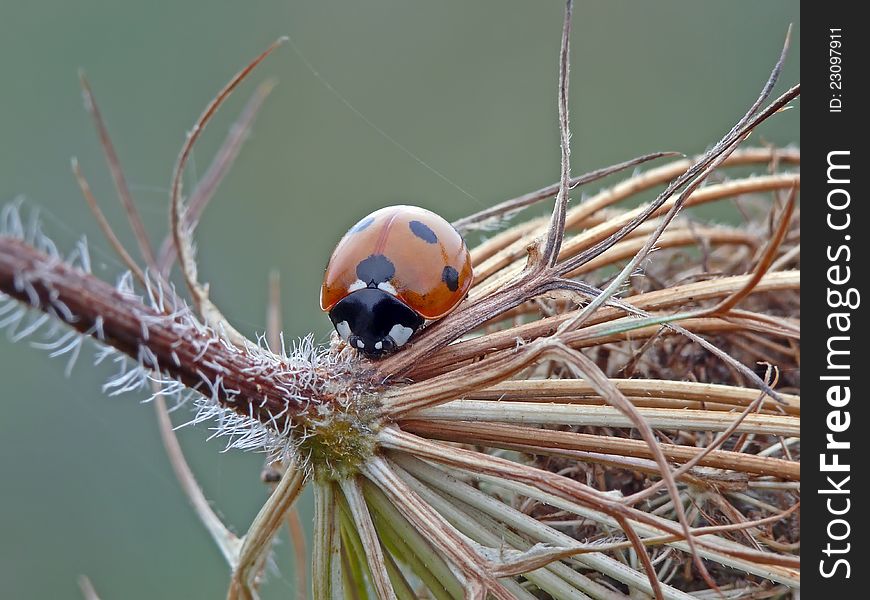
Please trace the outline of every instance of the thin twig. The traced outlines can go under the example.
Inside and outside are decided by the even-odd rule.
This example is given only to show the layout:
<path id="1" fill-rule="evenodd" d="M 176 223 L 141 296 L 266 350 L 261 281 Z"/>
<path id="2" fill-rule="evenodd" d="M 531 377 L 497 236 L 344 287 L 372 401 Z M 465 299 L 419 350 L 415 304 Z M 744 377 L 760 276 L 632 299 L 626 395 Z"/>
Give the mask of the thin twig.
<path id="1" fill-rule="evenodd" d="M 84 600 L 101 600 L 89 577 L 85 575 L 81 575 L 78 580 L 80 590 L 83 596 Z"/>
<path id="2" fill-rule="evenodd" d="M 792 215 L 794 211 L 797 191 L 797 187 L 793 187 L 790 192 L 784 209 L 780 217 L 776 231 L 768 243 L 762 256 L 753 272 L 752 276 L 745 286 L 720 302 L 710 310 L 710 314 L 726 313 L 747 296 L 763 277 L 772 264 L 789 228 Z"/>
<path id="3" fill-rule="evenodd" d="M 486 224 L 496 219 L 507 218 L 513 213 L 547 199 L 551 198 L 558 193 L 562 185 L 561 181 L 556 183 L 505 201 L 452 222 L 453 227 L 463 233 L 480 228 L 486 228 Z M 606 167 L 598 169 L 570 179 L 568 188 L 573 189 L 604 178 L 629 168 L 634 167 L 659 158 L 681 156 L 679 152 L 656 152 L 643 155 Z"/>
<path id="4" fill-rule="evenodd" d="M 246 599 L 251 594 L 250 590 L 253 585 L 252 576 L 260 570 L 271 548 L 272 541 L 284 520 L 286 513 L 296 500 L 304 484 L 305 473 L 292 464 L 287 467 L 278 485 L 255 518 L 243 539 L 237 564 L 234 569 L 227 600 Z"/>
<path id="5" fill-rule="evenodd" d="M 146 265 L 152 268 L 156 265 L 154 253 L 141 217 L 134 201 L 106 126 L 96 102 L 89 83 L 83 71 L 80 71 L 79 75 L 86 109 L 90 114 L 96 127 L 102 148 L 120 200 L 126 213 L 141 253 Z"/>
<path id="6" fill-rule="evenodd" d="M 570 189 L 570 134 L 568 110 L 568 101 L 570 58 L 570 39 L 573 5 L 572 0 L 568 0 L 565 8 L 559 60 L 558 99 L 558 113 L 560 140 L 560 152 L 561 156 L 560 169 L 561 174 L 559 191 L 556 198 L 547 236 L 543 244 L 538 264 L 551 269 L 557 263 L 565 228 L 565 219 Z"/>
<path id="7" fill-rule="evenodd" d="M 199 519 L 203 524 L 220 550 L 230 568 L 235 568 L 238 562 L 242 541 L 226 527 L 214 511 L 197 482 L 195 477 L 186 460 L 172 425 L 163 395 L 158 393 L 154 397 L 154 406 L 157 418 L 160 435 L 172 468 L 181 487 L 196 512 Z"/>
<path id="8" fill-rule="evenodd" d="M 82 172 L 77 160 L 74 156 L 71 160 L 71 168 L 77 183 L 86 202 L 104 235 L 126 266 L 142 285 L 146 284 L 145 274 L 120 241 L 103 213 L 87 181 Z"/>
<path id="9" fill-rule="evenodd" d="M 237 345 L 244 345 L 246 338 L 233 328 L 213 303 L 209 300 L 207 286 L 202 286 L 197 280 L 197 271 L 190 234 L 189 224 L 185 220 L 186 212 L 182 196 L 183 173 L 194 146 L 205 127 L 222 104 L 252 70 L 279 46 L 285 42 L 288 38 L 280 38 L 233 77 L 207 106 L 190 132 L 179 154 L 173 173 L 170 189 L 170 227 L 184 278 L 198 311 L 205 319 L 207 323 L 215 327 Z"/>
<path id="10" fill-rule="evenodd" d="M 232 164 L 233 164 L 250 132 L 255 118 L 275 84 L 273 81 L 266 81 L 258 86 L 256 90 L 243 109 L 239 117 L 234 123 L 202 179 L 198 182 L 191 195 L 186 210 L 184 222 L 194 228 Z M 161 246 L 158 264 L 161 273 L 167 273 L 177 253 L 171 234 L 164 239 Z"/>

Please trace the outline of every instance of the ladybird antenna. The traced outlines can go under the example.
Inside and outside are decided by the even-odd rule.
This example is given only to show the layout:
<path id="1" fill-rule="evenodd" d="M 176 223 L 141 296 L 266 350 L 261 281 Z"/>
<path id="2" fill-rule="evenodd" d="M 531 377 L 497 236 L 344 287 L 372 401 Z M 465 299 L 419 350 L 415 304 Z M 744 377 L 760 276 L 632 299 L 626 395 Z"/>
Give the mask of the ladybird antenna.
<path id="1" fill-rule="evenodd" d="M 413 152 L 375 123 L 357 108 L 323 76 L 308 58 L 302 52 L 288 34 L 287 40 L 290 47 L 310 73 L 332 94 L 349 110 L 358 117 L 367 125 L 382 137 L 403 152 L 421 166 L 458 191 L 468 198 L 482 206 L 485 203 Z"/>

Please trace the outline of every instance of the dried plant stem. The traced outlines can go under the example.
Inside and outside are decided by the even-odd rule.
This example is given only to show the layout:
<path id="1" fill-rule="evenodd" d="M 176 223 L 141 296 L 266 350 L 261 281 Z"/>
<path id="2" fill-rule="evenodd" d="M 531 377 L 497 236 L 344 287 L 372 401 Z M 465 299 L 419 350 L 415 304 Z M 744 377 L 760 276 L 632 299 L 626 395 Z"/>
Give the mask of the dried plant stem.
<path id="1" fill-rule="evenodd" d="M 158 393 L 154 400 L 154 406 L 157 417 L 161 439 L 174 472 L 185 494 L 193 506 L 199 519 L 203 524 L 220 550 L 229 566 L 234 569 L 239 563 L 239 557 L 242 546 L 242 541 L 226 527 L 214 511 L 198 484 L 193 473 L 185 459 L 183 452 L 174 431 L 163 396 Z"/>
<path id="2" fill-rule="evenodd" d="M 747 406 L 757 399 L 758 391 L 746 388 L 698 382 L 636 379 L 611 379 L 612 383 L 626 396 L 634 398 L 670 398 L 688 401 L 695 407 L 706 406 L 708 402 L 734 406 Z M 594 388 L 588 381 L 581 379 L 528 379 L 506 381 L 481 391 L 477 391 L 467 395 L 467 399 L 490 400 L 502 399 L 518 401 L 547 402 L 567 397 L 577 399 L 587 397 L 597 397 Z M 800 397 L 792 394 L 781 394 L 785 412 L 796 415 L 800 414 Z"/>
<path id="3" fill-rule="evenodd" d="M 397 453 L 390 457 L 420 480 L 442 492 L 451 495 L 511 528 L 528 536 L 533 540 L 566 547 L 576 544 L 576 540 L 511 507 L 440 469 L 407 455 Z M 643 590 L 647 593 L 653 592 L 649 582 L 642 574 L 601 553 L 593 552 L 576 556 L 574 560 L 583 565 L 605 574 L 627 585 Z M 578 588 L 594 597 L 609 600 L 617 600 L 623 596 L 595 582 L 583 577 Z M 689 600 L 689 595 L 664 585 L 663 589 L 664 597 L 670 599 Z"/>
<path id="4" fill-rule="evenodd" d="M 98 204 L 89 184 L 83 174 L 76 158 L 72 158 L 71 167 L 75 178 L 84 198 L 98 225 L 112 247 L 126 266 L 141 284 L 145 285 L 146 277 L 143 271 L 127 251 L 118 238 Z"/>
<path id="5" fill-rule="evenodd" d="M 369 597 L 373 587 L 368 583 L 374 581 L 366 555 L 365 548 L 354 522 L 345 497 L 337 487 L 336 491 L 337 511 L 340 528 L 342 568 L 346 573 L 343 578 L 345 598 L 361 599 Z M 377 598 L 377 592 L 371 595 Z M 387 569 L 384 564 L 383 569 Z"/>
<path id="6" fill-rule="evenodd" d="M 558 259 L 564 233 L 570 183 L 570 137 L 568 106 L 570 59 L 570 37 L 573 7 L 572 1 L 568 0 L 566 4 L 559 58 L 558 99 L 558 113 L 561 157 L 560 166 L 560 184 L 547 234 L 544 239 L 538 264 L 542 267 L 553 268 Z"/>
<path id="7" fill-rule="evenodd" d="M 726 314 L 743 299 L 751 293 L 754 288 L 761 280 L 774 261 L 777 252 L 787 233 L 795 207 L 797 187 L 793 187 L 790 191 L 776 230 L 770 240 L 751 277 L 740 290 L 735 292 L 710 309 L 709 314 Z"/>
<path id="8" fill-rule="evenodd" d="M 85 600 L 101 600 L 89 577 L 82 575 L 78 578 L 79 587 Z"/>
<path id="9" fill-rule="evenodd" d="M 770 334 L 770 327 L 759 325 L 756 320 L 736 318 L 688 318 L 684 315 L 652 316 L 646 319 L 630 318 L 617 319 L 611 322 L 587 327 L 579 331 L 562 335 L 562 340 L 566 346 L 576 349 L 629 340 L 641 340 L 660 335 L 715 334 L 734 332 L 745 332 L 747 328 Z M 472 363 L 475 372 L 486 373 L 487 369 L 509 361 L 514 351 L 510 349 L 527 338 L 519 336 L 517 331 L 511 331 L 501 342 L 502 350 L 498 353 L 499 347 L 488 344 L 480 344 L 484 351 L 474 354 L 463 348 L 468 355 L 468 361 L 482 354 L 488 354 L 487 363 Z M 439 395 L 432 403 L 457 397 L 457 392 L 442 386 Z M 421 372 L 415 371 L 411 372 L 415 380 L 433 376 L 435 369 L 428 369 Z M 681 330 L 673 332 L 660 330 L 664 323 Z M 426 379 L 418 384 L 412 384 L 422 386 L 409 391 L 423 393 L 423 385 L 431 380 Z M 482 384 L 479 389 L 483 389 L 483 383 L 489 380 L 496 380 L 495 375 L 485 379 L 481 378 Z M 513 363 L 516 371 L 523 369 L 522 363 Z M 779 330 L 778 334 L 793 337 L 790 332 Z M 399 391 L 388 391 L 390 397 L 399 396 Z M 445 368 L 444 380 L 439 379 L 443 384 L 448 373 Z M 441 360 L 432 366 L 442 367 Z M 466 366 L 457 360 L 452 364 Z M 411 398 L 407 396 L 406 401 L 410 403 Z M 486 342 L 493 341 L 488 338 Z"/>
<path id="10" fill-rule="evenodd" d="M 254 520 L 243 539 L 238 561 L 234 569 L 227 600 L 247 600 L 254 597 L 252 589 L 255 585 L 253 575 L 260 571 L 271 548 L 272 541 L 284 521 L 286 513 L 297 499 L 305 480 L 305 473 L 293 465 L 289 465 L 283 474 L 281 480 Z"/>
<path id="11" fill-rule="evenodd" d="M 524 490 L 522 494 L 541 499 L 548 503 L 609 524 L 614 527 L 626 524 L 628 519 L 633 527 L 645 536 L 673 535 L 682 540 L 683 534 L 677 523 L 613 502 L 613 496 L 588 487 L 573 480 L 555 477 L 544 471 L 495 457 L 444 445 L 391 429 L 385 429 L 381 434 L 381 441 L 385 447 L 467 472 L 478 478 L 505 486 L 510 482 Z M 718 538 L 703 537 L 695 539 L 700 555 L 728 564 L 729 557 L 744 557 L 751 556 L 756 560 L 763 560 L 767 564 L 787 564 L 791 560 L 777 555 L 764 555 L 747 551 L 744 547 Z M 682 541 L 674 543 L 684 551 L 689 551 L 689 544 Z M 615 515 L 621 516 L 618 524 Z"/>
<path id="12" fill-rule="evenodd" d="M 695 191 L 684 198 L 682 207 L 693 207 L 744 194 L 781 190 L 789 190 L 800 184 L 800 175 L 791 173 L 759 176 L 710 185 Z M 511 265 L 524 258 L 528 244 L 535 236 L 529 235 L 475 268 L 475 283 L 470 296 L 473 300 L 484 296 L 514 277 L 523 268 L 521 263 Z M 649 204 L 616 215 L 602 223 L 567 239 L 559 257 L 563 261 L 576 256 L 602 242 L 637 220 L 648 210 Z M 679 198 L 674 198 L 664 203 L 650 215 L 650 218 L 659 217 L 672 210 Z M 590 258 L 573 267 L 564 269 L 566 273 L 570 273 L 589 262 Z M 481 284 L 497 273 L 498 277 L 489 282 L 485 286 Z"/>
<path id="13" fill-rule="evenodd" d="M 593 452 L 608 455 L 651 458 L 652 453 L 643 441 L 618 437 L 560 431 L 489 422 L 412 420 L 401 421 L 403 430 L 432 439 L 517 450 L 531 454 L 556 455 L 570 456 L 573 451 Z M 731 470 L 748 474 L 779 477 L 789 480 L 800 481 L 800 464 L 793 461 L 765 457 L 739 452 L 714 450 L 698 463 L 702 466 Z M 702 448 L 670 444 L 660 444 L 661 450 L 668 459 L 679 463 L 688 461 L 702 453 Z"/>
<path id="14" fill-rule="evenodd" d="M 660 469 L 661 479 L 660 483 L 667 489 L 669 495 L 675 502 L 676 516 L 683 531 L 693 559 L 703 578 L 715 590 L 716 585 L 697 553 L 694 540 L 689 531 L 689 524 L 682 506 L 676 500 L 679 496 L 675 478 L 665 457 L 659 446 L 652 426 L 635 406 L 631 404 L 598 367 L 595 362 L 584 354 L 565 346 L 558 348 L 564 356 L 567 364 L 573 372 L 581 375 L 595 386 L 596 390 L 608 404 L 628 419 L 652 452 L 653 457 Z M 644 566 L 658 597 L 661 593 L 657 588 L 658 581 L 649 558 L 645 551 L 638 549 L 638 557 Z M 635 537 L 636 533 L 630 528 L 625 532 L 631 541 Z M 583 320 L 583 310 L 590 309 L 591 303 L 581 311 L 577 318 Z M 602 298 L 611 290 L 607 289 L 598 298 Z M 570 322 L 566 322 L 565 326 L 570 326 Z"/>
<path id="15" fill-rule="evenodd" d="M 363 474 L 380 488 L 408 521 L 429 538 L 432 544 L 465 574 L 466 597 L 482 597 L 486 590 L 495 597 L 510 600 L 511 596 L 501 583 L 496 581 L 489 572 L 484 562 L 469 546 L 466 539 L 462 536 L 436 511 L 411 490 L 394 472 L 382 458 L 375 457 L 362 467 Z"/>
<path id="16" fill-rule="evenodd" d="M 586 220 L 603 209 L 658 185 L 665 184 L 686 171 L 694 162 L 689 159 L 682 159 L 634 176 L 585 200 L 580 204 L 569 210 L 566 216 L 566 228 L 575 228 L 583 225 Z M 484 261 L 522 237 L 534 238 L 541 234 L 548 223 L 547 219 L 539 218 L 513 227 L 494 236 L 471 250 L 472 259 L 476 269 Z M 736 150 L 720 167 L 734 167 L 767 163 L 775 159 L 784 164 L 800 164 L 800 154 L 798 150 L 763 148 L 747 148 Z M 559 189 L 559 183 L 543 188 L 550 193 L 545 197 L 553 197 Z"/>
<path id="17" fill-rule="evenodd" d="M 395 546 L 394 554 L 402 558 L 438 600 L 459 600 L 463 596 L 461 584 L 449 567 L 431 545 L 401 514 L 380 489 L 368 480 L 363 480 L 363 489 L 376 526 L 384 542 Z"/>
<path id="18" fill-rule="evenodd" d="M 294 385 L 295 375 L 275 363 L 273 373 L 263 372 L 262 349 L 244 351 L 217 341 L 214 332 L 185 318 L 183 308 L 175 319 L 145 306 L 139 298 L 122 293 L 109 284 L 35 249 L 21 240 L 0 236 L 0 290 L 32 307 L 51 314 L 77 331 L 115 348 L 135 360 L 142 360 L 146 368 L 157 370 L 193 389 L 201 389 L 208 382 L 224 382 L 211 390 L 216 400 L 244 415 L 250 415 L 266 424 L 282 427 L 288 418 L 305 410 L 307 404 L 287 396 L 281 387 Z M 139 352 L 145 343 L 151 354 L 143 358 Z M 159 363 L 151 364 L 150 356 L 156 357 Z M 238 393 L 230 396 L 226 390 L 233 390 Z M 278 361 L 277 357 L 270 355 L 270 360 Z"/>
<path id="19" fill-rule="evenodd" d="M 244 346 L 247 339 L 232 326 L 208 297 L 208 288 L 198 282 L 197 271 L 189 225 L 185 220 L 187 213 L 182 196 L 183 174 L 194 145 L 209 121 L 221 105 L 252 70 L 287 39 L 282 37 L 274 43 L 233 77 L 229 82 L 208 105 L 189 134 L 178 156 L 174 170 L 170 190 L 170 227 L 180 266 L 186 283 L 198 312 L 202 315 L 208 325 L 213 327 L 237 345 Z"/>
<path id="20" fill-rule="evenodd" d="M 757 243 L 757 237 L 747 232 L 736 229 L 718 227 L 714 228 L 702 228 L 691 230 L 687 228 L 665 232 L 658 241 L 656 245 L 656 249 L 663 249 L 697 245 L 700 241 L 712 245 L 737 245 L 754 248 Z M 611 265 L 619 261 L 632 257 L 643 248 L 643 240 L 632 238 L 615 245 L 608 251 L 565 275 L 571 278 Z"/>
<path id="21" fill-rule="evenodd" d="M 463 218 L 453 221 L 452 225 L 461 232 L 465 232 L 476 229 L 497 218 L 504 218 L 517 211 L 552 197 L 558 193 L 562 184 L 560 182 L 540 189 L 503 202 Z M 681 156 L 675 152 L 658 152 L 640 156 L 611 166 L 595 170 L 580 176 L 574 177 L 569 180 L 569 188 L 573 189 L 627 169 L 663 157 Z"/>
<path id="22" fill-rule="evenodd" d="M 412 418 L 433 421 L 480 421 L 548 425 L 559 424 L 577 426 L 629 428 L 634 426 L 633 420 L 618 409 L 608 406 L 589 406 L 573 404 L 514 402 L 504 401 L 455 400 L 448 403 L 413 411 Z M 733 423 L 735 416 L 721 411 L 693 410 L 689 420 L 685 411 L 678 409 L 656 409 L 638 408 L 637 413 L 654 429 L 677 431 L 722 431 Z M 800 419 L 789 415 L 755 414 L 747 417 L 737 431 L 771 435 L 800 436 Z"/>
<path id="23" fill-rule="evenodd" d="M 89 83 L 83 72 L 79 73 L 86 109 L 92 116 L 106 159 L 111 174 L 120 200 L 124 209 L 145 263 L 150 266 L 156 265 L 154 253 L 142 220 L 134 201 L 106 126 L 94 97 Z"/>
<path id="24" fill-rule="evenodd" d="M 528 341 L 551 335 L 565 322 L 578 313 L 573 311 L 553 317 L 544 318 L 503 331 L 491 333 L 454 344 L 435 355 L 426 363 L 412 370 L 409 375 L 416 379 L 429 377 L 452 365 L 497 351 L 515 347 L 518 340 Z M 626 298 L 632 307 L 645 311 L 661 310 L 676 306 L 683 306 L 728 294 L 745 285 L 750 276 L 734 276 L 659 290 Z M 632 340 L 658 333 L 658 327 L 648 328 L 661 322 L 643 321 L 636 318 L 616 318 L 624 311 L 614 307 L 604 307 L 589 319 L 589 325 L 582 331 L 569 333 L 577 342 L 582 338 L 592 340 L 599 331 L 607 331 L 607 336 L 615 335 L 615 328 L 609 332 L 606 323 L 623 323 L 630 326 L 628 330 L 634 331 Z M 800 273 L 791 271 L 766 274 L 753 290 L 753 293 L 800 289 Z M 715 326 L 721 330 L 731 327 L 733 323 L 697 319 L 682 324 L 696 331 L 696 326 L 703 325 L 709 331 Z M 672 321 L 682 319 L 689 315 L 683 314 L 666 317 Z M 789 321 L 780 319 L 780 325 Z M 602 325 L 597 330 L 594 325 Z M 641 327 L 647 327 L 642 333 Z M 617 336 L 614 340 L 623 339 Z"/>
<path id="25" fill-rule="evenodd" d="M 274 82 L 268 81 L 259 85 L 235 122 L 208 169 L 193 191 L 186 209 L 184 221 L 193 230 L 197 225 L 202 214 L 212 198 L 221 182 L 238 155 L 244 142 L 249 134 L 255 118 L 274 86 Z M 171 234 L 164 239 L 160 249 L 158 267 L 161 273 L 167 273 L 177 255 Z"/>
<path id="26" fill-rule="evenodd" d="M 695 540 L 700 543 L 699 554 L 704 558 L 776 581 L 794 587 L 799 586 L 799 572 L 792 568 L 771 564 L 772 559 L 781 559 L 781 556 L 769 554 L 765 556 L 756 554 L 751 558 L 744 558 L 739 555 L 751 555 L 742 545 L 719 537 L 705 536 Z M 619 527 L 616 522 L 597 510 L 586 507 L 572 500 L 504 475 L 469 468 L 464 473 L 473 473 L 474 477 L 498 488 L 536 499 L 542 502 L 614 528 Z M 644 536 L 670 540 L 660 527 L 665 526 L 671 529 L 666 519 L 646 515 L 655 525 L 644 522 L 633 521 L 632 525 Z M 688 545 L 681 541 L 666 542 L 683 551 L 688 551 Z M 578 560 L 587 558 L 581 555 Z M 671 535 L 680 535 L 672 531 Z"/>
<path id="27" fill-rule="evenodd" d="M 354 528 L 361 539 L 363 554 L 367 560 L 369 571 L 377 596 L 382 600 L 395 600 L 396 596 L 386 566 L 382 547 L 373 523 L 359 483 L 356 478 L 348 478 L 341 481 L 340 485 L 354 522 Z"/>
<path id="28" fill-rule="evenodd" d="M 748 275 L 736 275 L 705 280 L 642 293 L 625 297 L 624 302 L 634 308 L 643 311 L 657 311 L 676 307 L 683 308 L 725 296 L 743 288 L 752 276 Z M 752 294 L 783 291 L 800 291 L 800 271 L 767 272 L 751 290 Z M 514 327 L 513 329 L 534 335 L 531 328 L 542 327 L 544 332 L 550 327 L 553 331 L 574 313 L 569 311 L 560 315 L 540 319 L 536 321 Z M 586 322 L 595 324 L 614 319 L 626 312 L 625 308 L 620 304 L 613 303 L 601 309 Z M 529 302 L 503 314 L 502 318 L 513 318 L 539 312 L 539 308 Z M 485 335 L 453 345 L 444 351 L 444 355 L 455 349 L 463 348 L 463 344 L 479 343 L 485 340 Z M 488 335 L 497 336 L 498 332 Z"/>
<path id="29" fill-rule="evenodd" d="M 312 559 L 312 592 L 313 600 L 331 600 L 342 597 L 341 591 L 342 587 L 339 568 L 340 564 L 340 543 L 337 522 L 337 509 L 335 499 L 335 491 L 331 482 L 324 482 L 316 481 L 314 485 L 314 539 Z"/>
<path id="30" fill-rule="evenodd" d="M 506 530 L 500 530 L 496 524 L 484 515 L 470 515 L 467 510 L 460 509 L 457 503 L 447 501 L 440 495 L 418 481 L 400 468 L 393 466 L 397 473 L 405 483 L 448 520 L 454 527 L 480 544 L 493 548 L 498 548 L 501 552 L 512 551 L 516 553 L 529 549 L 531 545 Z M 578 598 L 589 598 L 584 594 L 579 596 L 576 588 L 546 567 L 535 569 L 528 567 L 523 569 L 523 576 L 556 599 L 563 600 Z M 518 595 L 514 591 L 516 597 L 534 599 L 533 595 L 523 591 Z M 575 541 L 571 546 L 577 545 Z"/>

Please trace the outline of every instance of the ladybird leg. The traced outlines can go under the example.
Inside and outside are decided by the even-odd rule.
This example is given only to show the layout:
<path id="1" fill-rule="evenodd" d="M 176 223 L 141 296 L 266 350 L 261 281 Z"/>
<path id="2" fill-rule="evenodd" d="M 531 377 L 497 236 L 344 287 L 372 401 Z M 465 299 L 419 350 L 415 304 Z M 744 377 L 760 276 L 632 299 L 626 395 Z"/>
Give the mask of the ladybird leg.
<path id="1" fill-rule="evenodd" d="M 392 352 L 397 349 L 397 345 L 393 339 L 389 335 L 374 343 L 374 349 L 378 352 L 382 354 L 387 354 Z"/>

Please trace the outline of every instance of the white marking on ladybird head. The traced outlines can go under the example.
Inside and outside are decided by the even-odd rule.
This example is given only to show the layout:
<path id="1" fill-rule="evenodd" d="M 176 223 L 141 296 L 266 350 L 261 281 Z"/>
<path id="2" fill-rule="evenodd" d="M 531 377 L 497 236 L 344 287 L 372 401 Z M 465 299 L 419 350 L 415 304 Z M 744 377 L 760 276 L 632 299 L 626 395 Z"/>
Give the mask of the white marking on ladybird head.
<path id="1" fill-rule="evenodd" d="M 389 335 L 395 343 L 396 347 L 400 347 L 405 344 L 414 332 L 414 330 L 397 323 L 390 329 Z"/>
<path id="2" fill-rule="evenodd" d="M 350 293 L 367 287 L 367 284 L 361 280 L 357 280 L 348 287 L 348 293 Z"/>
<path id="3" fill-rule="evenodd" d="M 336 325 L 336 329 L 343 340 L 347 341 L 351 334 L 351 330 L 349 325 L 347 321 L 342 321 Z"/>
<path id="4" fill-rule="evenodd" d="M 365 345 L 362 339 L 358 339 L 357 338 L 356 343 L 357 348 L 362 349 L 366 346 Z"/>
<path id="5" fill-rule="evenodd" d="M 378 284 L 378 288 L 394 296 L 397 296 L 397 291 L 394 286 L 387 281 Z"/>
<path id="6" fill-rule="evenodd" d="M 379 341 L 375 343 L 374 347 L 376 350 L 380 350 L 383 348 L 383 344 L 382 341 Z"/>

